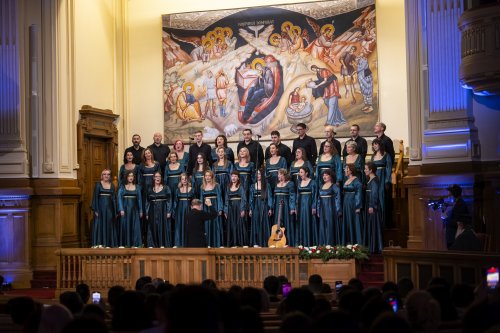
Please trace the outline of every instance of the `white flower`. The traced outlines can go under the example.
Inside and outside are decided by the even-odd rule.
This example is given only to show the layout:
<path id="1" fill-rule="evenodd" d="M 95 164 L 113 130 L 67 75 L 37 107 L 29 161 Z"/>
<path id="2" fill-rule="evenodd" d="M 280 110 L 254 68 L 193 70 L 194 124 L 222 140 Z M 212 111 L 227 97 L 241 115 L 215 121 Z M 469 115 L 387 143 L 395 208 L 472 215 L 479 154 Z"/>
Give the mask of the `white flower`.
<path id="1" fill-rule="evenodd" d="M 302 250 L 304 247 L 301 245 L 299 245 L 298 248 Z"/>
<path id="2" fill-rule="evenodd" d="M 316 246 L 312 246 L 311 249 L 316 249 L 318 247 Z"/>
<path id="3" fill-rule="evenodd" d="M 308 253 L 311 254 L 312 254 L 312 251 L 309 250 Z"/>
<path id="4" fill-rule="evenodd" d="M 320 253 L 320 250 L 319 250 L 315 253 Z"/>
<path id="5" fill-rule="evenodd" d="M 331 249 L 331 246 L 330 245 L 326 245 L 326 249 L 329 249 L 327 250 Z"/>
<path id="6" fill-rule="evenodd" d="M 352 249 L 352 245 L 349 244 L 345 247 L 347 247 L 347 249 Z"/>

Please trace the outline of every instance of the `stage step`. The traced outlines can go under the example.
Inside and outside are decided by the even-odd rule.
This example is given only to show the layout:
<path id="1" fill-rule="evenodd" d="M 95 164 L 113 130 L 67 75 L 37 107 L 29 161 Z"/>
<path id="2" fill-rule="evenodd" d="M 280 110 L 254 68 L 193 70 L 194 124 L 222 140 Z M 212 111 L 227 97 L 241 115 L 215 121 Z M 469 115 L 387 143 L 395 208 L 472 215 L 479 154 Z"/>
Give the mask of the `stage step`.
<path id="1" fill-rule="evenodd" d="M 33 278 L 31 281 L 31 288 L 56 288 L 57 272 L 55 271 L 34 271 L 33 274 Z"/>
<path id="2" fill-rule="evenodd" d="M 383 256 L 378 254 L 372 254 L 369 260 L 361 262 L 358 274 L 358 278 L 363 282 L 364 287 L 375 287 L 379 288 L 383 285 L 384 281 L 384 265 Z"/>

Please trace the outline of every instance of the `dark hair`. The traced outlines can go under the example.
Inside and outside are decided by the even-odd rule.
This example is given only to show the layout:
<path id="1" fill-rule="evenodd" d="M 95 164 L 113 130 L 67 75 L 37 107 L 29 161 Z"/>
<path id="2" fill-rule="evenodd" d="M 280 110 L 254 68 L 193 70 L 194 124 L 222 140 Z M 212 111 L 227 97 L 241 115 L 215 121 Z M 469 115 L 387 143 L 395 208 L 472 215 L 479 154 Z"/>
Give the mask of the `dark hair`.
<path id="1" fill-rule="evenodd" d="M 230 175 L 230 176 L 235 175 L 239 176 L 238 177 L 237 186 L 239 187 L 241 184 L 241 180 L 239 171 L 235 170 L 233 170 Z M 228 188 L 231 188 L 232 184 L 231 179 L 228 183 Z"/>
<path id="2" fill-rule="evenodd" d="M 245 128 L 242 132 L 248 131 L 249 132 L 251 133 L 249 134 L 253 134 L 252 130 L 249 128 Z"/>
<path id="3" fill-rule="evenodd" d="M 207 160 L 204 154 L 200 153 L 198 153 L 196 157 L 196 159 L 197 160 L 199 156 L 202 156 L 204 162 L 203 163 L 203 173 L 205 173 L 205 171 L 209 170 L 209 165 Z M 195 162 L 195 166 L 193 169 L 193 174 L 195 174 L 198 170 L 199 165 L 197 161 L 196 161 Z"/>
<path id="4" fill-rule="evenodd" d="M 304 123 L 299 123 L 294 127 L 300 127 L 304 129 L 308 128 L 306 127 L 308 126 Z"/>
<path id="5" fill-rule="evenodd" d="M 310 177 L 310 173 L 309 168 L 305 167 L 306 166 L 302 166 L 299 168 L 299 172 L 300 170 L 304 170 L 304 171 L 308 177 Z"/>
<path id="6" fill-rule="evenodd" d="M 355 176 L 357 172 L 357 170 L 355 164 L 351 163 L 347 163 L 346 166 L 351 172 L 351 174 Z"/>
<path id="7" fill-rule="evenodd" d="M 269 147 L 274 146 L 276 149 L 276 155 L 279 156 L 280 156 L 280 153 L 278 148 L 276 144 L 275 143 L 271 143 L 270 145 L 269 143 Z"/>
<path id="8" fill-rule="evenodd" d="M 351 127 L 356 127 L 358 131 L 360 130 L 360 126 L 357 124 L 352 124 Z"/>
<path id="9" fill-rule="evenodd" d="M 142 276 L 137 279 L 135 285 L 135 290 L 138 291 L 142 290 L 143 286 L 147 284 L 148 283 L 152 283 L 152 278 L 149 276 Z"/>
<path id="10" fill-rule="evenodd" d="M 134 177 L 133 184 L 136 184 L 137 182 L 137 178 L 134 172 L 132 171 L 128 171 L 124 174 L 123 181 L 122 179 L 123 184 L 127 184 L 127 179 L 130 174 L 133 174 Z"/>
<path id="11" fill-rule="evenodd" d="M 321 174 L 321 178 L 324 174 L 328 174 L 331 177 L 332 181 L 332 183 L 334 183 L 336 179 L 336 175 L 334 171 L 330 169 L 328 169 L 324 170 Z"/>
<path id="12" fill-rule="evenodd" d="M 90 297 L 90 289 L 88 285 L 84 283 L 83 283 L 76 285 L 76 291 L 79 295 L 85 305 L 87 303 Z"/>
<path id="13" fill-rule="evenodd" d="M 274 135 L 280 137 L 280 132 L 276 130 L 273 130 L 270 134 L 272 137 Z"/>
<path id="14" fill-rule="evenodd" d="M 222 135 L 218 135 L 215 140 L 214 143 L 215 148 L 217 148 L 217 140 L 219 137 L 223 138 L 224 144 L 222 145 L 226 148 L 228 147 L 227 142 L 227 138 L 226 136 L 221 134 Z"/>
<path id="15" fill-rule="evenodd" d="M 373 162 L 369 161 L 371 162 L 368 162 L 365 164 L 368 169 L 375 174 L 376 174 L 377 167 L 376 166 Z"/>
<path id="16" fill-rule="evenodd" d="M 81 298 L 77 292 L 71 291 L 65 291 L 67 292 L 63 292 L 59 297 L 59 302 L 67 308 L 68 308 L 71 313 L 74 314 L 81 312 L 84 306 L 83 302 Z"/>
<path id="17" fill-rule="evenodd" d="M 446 189 L 451 193 L 454 198 L 457 198 L 461 196 L 462 194 L 462 189 L 459 185 L 455 184 L 451 186 Z"/>
<path id="18" fill-rule="evenodd" d="M 272 275 L 267 277 L 266 277 L 263 282 L 263 287 L 267 292 L 270 296 L 274 296 L 278 295 L 280 286 L 280 282 L 278 278 L 276 276 Z"/>
<path id="19" fill-rule="evenodd" d="M 385 155 L 385 147 L 382 142 L 379 138 L 375 138 L 372 142 L 372 149 L 373 151 L 373 146 L 374 144 L 378 144 L 379 146 L 379 150 L 383 156 L 384 153 Z"/>

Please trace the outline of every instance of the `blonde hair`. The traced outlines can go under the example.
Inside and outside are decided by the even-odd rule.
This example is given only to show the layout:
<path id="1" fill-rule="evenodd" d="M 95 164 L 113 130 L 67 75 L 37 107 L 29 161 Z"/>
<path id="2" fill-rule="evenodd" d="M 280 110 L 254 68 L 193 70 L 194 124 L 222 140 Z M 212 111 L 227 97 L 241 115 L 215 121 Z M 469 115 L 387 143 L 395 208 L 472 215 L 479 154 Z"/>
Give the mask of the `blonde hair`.
<path id="1" fill-rule="evenodd" d="M 103 178 L 105 172 L 109 172 L 111 177 L 111 170 L 106 168 L 107 169 L 103 169 L 101 172 L 100 180 L 101 180 L 102 182 Z M 110 181 L 111 183 L 111 180 Z"/>
<path id="2" fill-rule="evenodd" d="M 238 162 L 242 161 L 241 160 L 240 152 L 244 150 L 246 151 L 246 158 L 245 156 L 246 162 L 248 162 L 249 164 L 250 160 L 250 153 L 248 149 L 249 148 L 243 147 L 243 149 L 242 147 L 238 153 Z"/>
<path id="3" fill-rule="evenodd" d="M 205 170 L 203 177 L 202 184 L 202 189 L 205 189 L 207 184 L 206 181 L 205 176 L 208 172 L 211 175 L 212 179 L 214 185 L 217 184 L 217 183 L 214 172 L 211 170 Z"/>

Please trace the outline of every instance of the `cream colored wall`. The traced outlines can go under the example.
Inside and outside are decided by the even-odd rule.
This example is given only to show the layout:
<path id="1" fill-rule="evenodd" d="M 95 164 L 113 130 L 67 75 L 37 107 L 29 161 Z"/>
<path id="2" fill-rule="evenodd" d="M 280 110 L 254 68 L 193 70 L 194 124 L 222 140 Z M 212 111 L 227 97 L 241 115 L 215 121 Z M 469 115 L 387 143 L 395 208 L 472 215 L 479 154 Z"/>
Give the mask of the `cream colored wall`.
<path id="1" fill-rule="evenodd" d="M 74 2 L 75 20 L 74 24 L 75 44 L 75 53 L 74 57 L 75 69 L 75 104 L 78 109 L 84 104 L 103 109 L 111 109 L 116 113 L 120 113 L 115 107 L 114 91 L 115 83 L 115 42 L 114 31 L 115 23 L 114 0 L 86 0 Z"/>
<path id="2" fill-rule="evenodd" d="M 125 121 L 126 132 L 120 133 L 128 146 L 131 134 L 137 132 L 143 136 L 143 145 L 152 143 L 152 134 L 157 131 L 162 132 L 163 113 L 162 84 L 162 74 L 161 15 L 163 14 L 228 8 L 228 2 L 224 0 L 207 1 L 202 3 L 195 1 L 190 2 L 157 0 L 128 0 L 128 45 L 129 59 L 128 86 L 129 116 Z M 404 2 L 399 0 L 380 0 L 376 2 L 377 14 L 377 33 L 380 86 L 380 119 L 388 125 L 387 134 L 394 139 L 402 139 L 408 143 L 408 124 L 406 92 L 406 60 L 405 47 Z M 261 1 L 252 1 L 252 6 L 302 2 L 297 0 L 263 0 Z M 231 8 L 248 6 L 248 1 L 235 0 L 230 3 Z"/>

